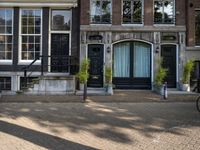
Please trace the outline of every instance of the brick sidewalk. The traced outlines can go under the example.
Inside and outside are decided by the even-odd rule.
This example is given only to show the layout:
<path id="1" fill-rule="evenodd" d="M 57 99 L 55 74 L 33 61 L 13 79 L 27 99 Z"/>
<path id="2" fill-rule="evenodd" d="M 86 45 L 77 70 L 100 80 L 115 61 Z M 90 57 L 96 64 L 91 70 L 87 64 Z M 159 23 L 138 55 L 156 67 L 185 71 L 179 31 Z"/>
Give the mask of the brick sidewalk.
<path id="1" fill-rule="evenodd" d="M 169 95 L 167 100 L 164 100 L 163 97 L 151 91 L 138 91 L 135 90 L 131 91 L 115 91 L 113 96 L 88 96 L 88 100 L 86 101 L 101 102 L 194 102 L 197 97 L 197 95 L 195 94 L 171 94 Z M 60 103 L 69 102 L 83 102 L 82 97 L 83 96 L 76 96 L 72 95 L 68 96 L 31 96 L 21 95 L 18 95 L 14 96 L 2 96 L 2 98 L 0 98 L 0 102 L 45 102 L 43 103 L 56 102 Z"/>

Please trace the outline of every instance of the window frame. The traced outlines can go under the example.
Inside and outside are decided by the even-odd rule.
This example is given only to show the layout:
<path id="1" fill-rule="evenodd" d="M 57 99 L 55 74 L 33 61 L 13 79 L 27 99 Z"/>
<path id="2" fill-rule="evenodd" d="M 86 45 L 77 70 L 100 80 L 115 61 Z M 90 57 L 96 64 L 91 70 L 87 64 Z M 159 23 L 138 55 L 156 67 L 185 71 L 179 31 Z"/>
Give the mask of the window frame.
<path id="1" fill-rule="evenodd" d="M 124 23 L 123 20 L 123 3 L 125 0 L 120 1 L 122 2 L 121 5 L 121 24 L 124 26 L 144 26 L 144 0 L 140 0 L 142 4 L 142 9 L 141 12 L 142 10 L 141 16 L 142 14 L 141 18 L 142 16 L 141 21 L 141 23 Z M 134 11 L 132 10 L 133 8 L 133 4 L 131 7 L 131 11 Z M 129 1 L 133 2 L 136 0 L 130 0 Z"/>
<path id="2" fill-rule="evenodd" d="M 154 0 L 153 3 L 153 25 L 156 26 L 175 26 L 176 24 L 176 0 Z M 173 23 L 167 23 L 169 24 L 165 23 L 155 23 L 154 19 L 155 21 L 155 1 L 162 1 L 160 2 L 168 1 L 172 1 L 173 3 Z M 162 20 L 163 18 L 163 14 L 164 10 L 162 7 Z"/>
<path id="3" fill-rule="evenodd" d="M 18 62 L 19 65 L 25 65 L 29 64 L 34 61 L 34 59 L 32 60 L 22 60 L 22 36 L 40 36 L 40 56 L 42 53 L 42 46 L 43 38 L 42 40 L 43 32 L 43 8 L 20 8 L 19 15 L 19 49 L 18 53 L 19 57 Z M 28 34 L 30 33 L 24 34 L 22 32 L 22 11 L 24 10 L 40 10 L 41 18 L 40 33 L 41 34 Z M 40 65 L 41 63 L 41 59 L 40 59 L 36 61 L 33 65 Z M 35 51 L 34 52 L 35 54 Z"/>
<path id="4" fill-rule="evenodd" d="M 113 4 L 112 0 L 90 0 L 90 11 L 89 16 L 90 18 L 89 19 L 90 25 L 100 25 L 111 26 L 112 24 L 112 9 L 113 11 L 112 6 L 113 8 L 112 2 Z M 110 1 L 111 6 L 110 11 L 110 22 L 108 23 L 103 23 L 105 22 L 101 23 L 98 22 L 98 23 L 92 21 L 92 13 L 91 15 L 92 9 L 92 2 L 95 1 L 100 1 L 102 7 L 102 1 Z M 101 11 L 101 18 L 102 16 L 102 9 Z"/>
<path id="5" fill-rule="evenodd" d="M 13 32 L 11 34 L 5 33 L 4 34 L 0 33 L 1 36 L 12 36 L 12 44 L 11 55 L 11 59 L 0 59 L 0 64 L 7 65 L 11 65 L 13 62 L 13 50 L 14 42 L 13 44 L 14 40 L 14 8 L 7 7 L 3 8 L 4 7 L 0 8 L 1 11 L 1 9 L 6 10 L 12 10 L 12 18 L 11 16 L 12 20 L 12 26 L 11 24 L 12 28 L 11 32 Z M 6 44 L 8 44 L 7 42 Z"/>
<path id="6" fill-rule="evenodd" d="M 196 42 L 196 12 L 198 11 L 200 14 L 200 9 L 195 9 L 195 23 L 194 27 L 195 31 L 194 40 L 195 47 L 200 47 L 200 42 L 198 45 Z M 199 27 L 200 25 L 200 20 L 199 22 Z"/>

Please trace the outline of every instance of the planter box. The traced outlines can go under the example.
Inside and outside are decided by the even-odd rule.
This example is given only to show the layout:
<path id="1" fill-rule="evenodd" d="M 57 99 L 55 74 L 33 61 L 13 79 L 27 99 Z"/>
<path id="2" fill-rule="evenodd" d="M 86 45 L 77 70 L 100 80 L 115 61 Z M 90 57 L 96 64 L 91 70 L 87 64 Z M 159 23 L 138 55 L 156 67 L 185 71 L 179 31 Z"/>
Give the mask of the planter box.
<path id="1" fill-rule="evenodd" d="M 181 84 L 181 90 L 184 91 L 190 92 L 190 85 L 188 84 Z"/>
<path id="2" fill-rule="evenodd" d="M 164 94 L 164 86 L 161 86 L 157 87 L 159 86 L 154 86 L 154 91 L 158 94 L 159 94 L 163 96 Z"/>

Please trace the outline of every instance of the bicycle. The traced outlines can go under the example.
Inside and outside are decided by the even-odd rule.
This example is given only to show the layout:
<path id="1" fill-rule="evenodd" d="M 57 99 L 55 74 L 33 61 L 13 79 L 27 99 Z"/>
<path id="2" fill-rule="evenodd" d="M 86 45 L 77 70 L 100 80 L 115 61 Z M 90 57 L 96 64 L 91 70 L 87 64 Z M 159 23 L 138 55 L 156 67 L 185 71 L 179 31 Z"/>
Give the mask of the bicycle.
<path id="1" fill-rule="evenodd" d="M 200 95 L 196 100 L 196 106 L 198 111 L 200 112 Z"/>

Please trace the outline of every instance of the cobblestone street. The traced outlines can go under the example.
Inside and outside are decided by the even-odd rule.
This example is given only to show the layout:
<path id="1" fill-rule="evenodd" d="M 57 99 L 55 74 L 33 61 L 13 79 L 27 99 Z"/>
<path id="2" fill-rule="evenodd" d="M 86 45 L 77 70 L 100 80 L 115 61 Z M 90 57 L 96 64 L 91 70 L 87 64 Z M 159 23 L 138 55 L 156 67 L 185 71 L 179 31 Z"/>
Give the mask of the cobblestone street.
<path id="1" fill-rule="evenodd" d="M 187 150 L 191 149 L 195 150 L 200 149 L 200 113 L 197 113 L 194 102 L 184 102 L 162 103 L 151 102 L 141 103 L 103 103 L 89 102 L 87 103 L 0 103 L 0 150 L 31 150 L 54 149 L 62 150 L 66 149 L 73 150 L 98 149 L 113 150 L 156 149 L 160 150 L 171 149 L 169 150 L 176 149 L 178 150 L 183 149 Z"/>

